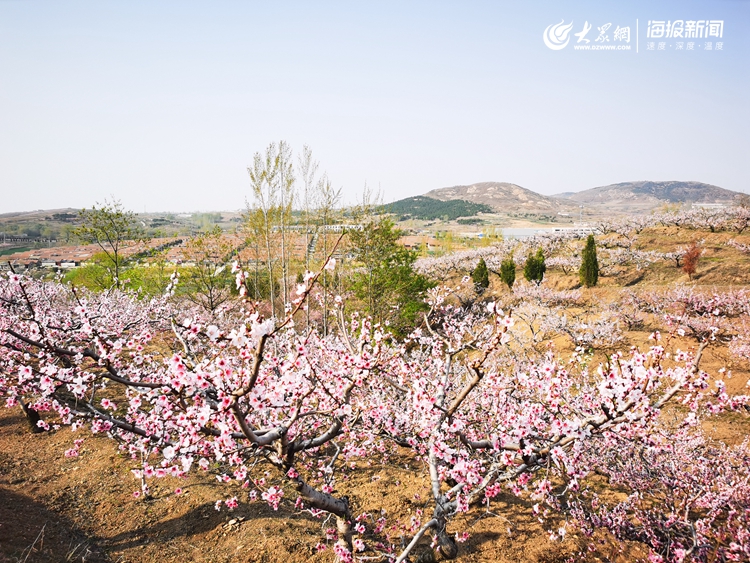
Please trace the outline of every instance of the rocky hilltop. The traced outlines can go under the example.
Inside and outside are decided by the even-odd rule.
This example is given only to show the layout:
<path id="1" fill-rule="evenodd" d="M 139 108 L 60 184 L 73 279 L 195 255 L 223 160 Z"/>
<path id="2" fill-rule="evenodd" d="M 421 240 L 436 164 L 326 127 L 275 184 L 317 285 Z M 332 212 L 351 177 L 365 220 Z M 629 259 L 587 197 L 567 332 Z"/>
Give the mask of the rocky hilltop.
<path id="1" fill-rule="evenodd" d="M 511 183 L 499 182 L 481 182 L 469 185 L 462 185 L 437 189 L 424 194 L 427 197 L 445 201 L 450 200 L 463 200 L 488 205 L 498 211 L 509 211 L 517 213 L 555 213 L 575 208 L 575 204 L 562 199 L 545 196 Z"/>

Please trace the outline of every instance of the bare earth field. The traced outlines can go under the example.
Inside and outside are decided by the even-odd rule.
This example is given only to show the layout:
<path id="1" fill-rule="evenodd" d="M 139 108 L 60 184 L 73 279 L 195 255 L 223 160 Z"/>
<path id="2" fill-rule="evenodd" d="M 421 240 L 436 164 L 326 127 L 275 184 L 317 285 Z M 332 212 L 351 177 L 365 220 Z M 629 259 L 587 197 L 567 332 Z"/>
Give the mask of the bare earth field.
<path id="1" fill-rule="evenodd" d="M 74 438 L 67 429 L 51 434 L 30 434 L 20 409 L 0 411 L 0 562 L 89 562 L 146 563 L 191 561 L 205 563 L 246 562 L 320 562 L 333 560 L 330 550 L 317 554 L 313 549 L 316 543 L 325 539 L 326 522 L 294 513 L 289 504 L 274 512 L 264 501 L 244 502 L 233 512 L 214 510 L 214 500 L 227 495 L 226 485 L 219 485 L 211 473 L 192 477 L 187 480 L 163 479 L 152 488 L 152 500 L 134 499 L 132 494 L 139 486 L 128 470 L 136 466 L 117 453 L 115 445 L 107 438 L 88 437 L 80 458 L 64 458 L 64 453 Z M 575 536 L 553 544 L 532 514 L 529 502 L 504 494 L 487 510 L 455 522 L 471 534 L 457 561 L 466 562 L 563 562 L 580 550 Z M 424 468 L 405 457 L 386 467 L 368 464 L 364 459 L 341 488 L 356 498 L 358 509 L 400 514 L 404 523 L 428 502 L 429 484 Z M 628 561 L 606 542 L 602 543 L 606 561 Z M 399 492 L 385 497 L 383 483 L 391 480 Z M 185 491 L 179 496 L 172 491 L 179 486 Z"/>

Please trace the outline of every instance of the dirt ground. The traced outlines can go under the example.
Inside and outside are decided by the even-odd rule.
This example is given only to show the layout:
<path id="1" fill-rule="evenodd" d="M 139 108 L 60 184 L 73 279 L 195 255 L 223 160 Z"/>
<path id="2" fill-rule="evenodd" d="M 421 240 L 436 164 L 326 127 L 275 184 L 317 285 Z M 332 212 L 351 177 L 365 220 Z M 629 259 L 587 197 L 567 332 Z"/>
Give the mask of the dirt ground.
<path id="1" fill-rule="evenodd" d="M 129 471 L 135 464 L 118 453 L 113 441 L 88 434 L 79 458 L 65 458 L 64 452 L 76 437 L 67 428 L 53 433 L 31 434 L 20 409 L 0 409 L 0 562 L 89 562 L 144 563 L 192 561 L 206 563 L 243 562 L 318 562 L 333 560 L 330 549 L 319 554 L 314 552 L 315 543 L 326 541 L 324 530 L 332 524 L 293 512 L 290 506 L 282 506 L 276 513 L 263 501 L 243 502 L 237 510 L 216 512 L 214 501 L 236 493 L 243 499 L 240 489 L 218 484 L 213 475 L 203 474 L 183 480 L 168 477 L 153 482 L 151 500 L 132 498 L 138 484 Z M 461 546 L 460 562 L 561 562 L 578 550 L 576 540 L 552 543 L 523 500 L 507 496 L 492 505 L 492 512 L 473 512 L 466 521 L 455 524 L 471 533 L 469 540 Z M 406 523 L 417 510 L 427 507 L 428 489 L 423 469 L 404 457 L 386 467 L 368 464 L 364 459 L 339 488 L 352 497 L 357 512 L 386 510 Z M 180 496 L 173 493 L 177 486 L 185 490 Z"/>

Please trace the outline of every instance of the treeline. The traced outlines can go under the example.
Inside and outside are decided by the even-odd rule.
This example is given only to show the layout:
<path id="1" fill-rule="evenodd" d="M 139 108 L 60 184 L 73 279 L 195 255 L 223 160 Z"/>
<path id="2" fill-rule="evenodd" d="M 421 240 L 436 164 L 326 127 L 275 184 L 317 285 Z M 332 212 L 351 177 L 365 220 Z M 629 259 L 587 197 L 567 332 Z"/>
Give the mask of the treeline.
<path id="1" fill-rule="evenodd" d="M 346 295 L 350 304 L 397 334 L 407 334 L 426 310 L 425 294 L 435 283 L 413 268 L 418 252 L 402 247 L 397 241 L 402 235 L 389 216 L 379 212 L 379 206 L 370 204 L 366 193 L 358 205 L 344 209 L 340 203 L 342 190 L 334 188 L 326 173 L 318 173 L 318 164 L 307 147 L 297 156 L 285 142 L 270 144 L 264 152 L 256 153 L 248 170 L 252 198 L 241 221 L 229 238 L 218 225 L 196 234 L 181 244 L 180 265 L 167 260 L 167 252 L 177 241 L 148 252 L 132 252 L 148 238 L 148 233 L 139 218 L 116 201 L 103 203 L 81 211 L 81 223 L 73 232 L 78 241 L 99 245 L 101 251 L 82 266 L 66 274 L 66 282 L 100 292 L 118 287 L 148 297 L 168 292 L 177 300 L 189 301 L 213 315 L 234 307 L 243 297 L 263 305 L 263 314 L 279 318 L 305 288 L 314 272 L 319 272 L 314 293 L 304 311 L 304 326 L 318 327 L 325 336 L 338 321 L 338 297 Z M 238 277 L 238 267 L 246 273 Z"/>
<path id="2" fill-rule="evenodd" d="M 54 213 L 46 216 L 23 219 L 14 218 L 0 221 L 0 238 L 26 238 L 32 241 L 55 241 L 57 245 L 70 245 L 80 242 L 73 232 L 82 224 L 81 211 L 76 212 Z M 152 214 L 134 214 L 142 229 L 144 235 L 154 238 L 169 236 L 187 236 L 201 232 L 208 232 L 216 225 L 232 226 L 241 221 L 239 217 L 225 217 L 221 212 L 196 212 L 189 215 L 185 214 L 178 216 L 174 213 Z"/>
<path id="3" fill-rule="evenodd" d="M 380 210 L 385 213 L 391 213 L 397 216 L 402 220 L 407 219 L 432 220 L 454 220 L 460 217 L 470 217 L 480 213 L 492 213 L 493 209 L 485 204 L 480 204 L 458 199 L 443 201 L 424 196 L 416 196 L 397 201 L 381 207 Z"/>

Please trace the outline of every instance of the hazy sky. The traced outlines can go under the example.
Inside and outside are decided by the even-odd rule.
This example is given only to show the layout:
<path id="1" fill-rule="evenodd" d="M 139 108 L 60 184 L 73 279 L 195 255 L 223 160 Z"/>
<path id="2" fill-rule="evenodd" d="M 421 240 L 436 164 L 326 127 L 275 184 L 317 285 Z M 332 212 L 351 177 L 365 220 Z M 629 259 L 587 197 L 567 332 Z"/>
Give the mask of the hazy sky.
<path id="1" fill-rule="evenodd" d="M 483 181 L 508 181 L 547 195 L 631 180 L 696 180 L 750 193 L 750 2 L 740 1 L 435 2 L 252 2 L 0 0 L 0 213 L 30 209 L 89 206 L 112 195 L 133 211 L 241 209 L 250 193 L 246 167 L 271 141 L 286 140 L 296 149 L 307 143 L 333 182 L 352 202 L 365 184 L 381 191 L 386 202 L 437 188 Z M 722 38 L 647 38 L 648 20 L 723 21 Z M 542 39 L 548 25 L 573 23 L 566 48 L 551 50 Z M 574 50 L 574 46 L 587 45 L 631 45 L 631 50 Z M 630 27 L 630 43 L 614 38 L 616 28 Z M 585 21 L 593 28 L 578 43 Z M 607 41 L 596 41 L 608 22 Z"/>

